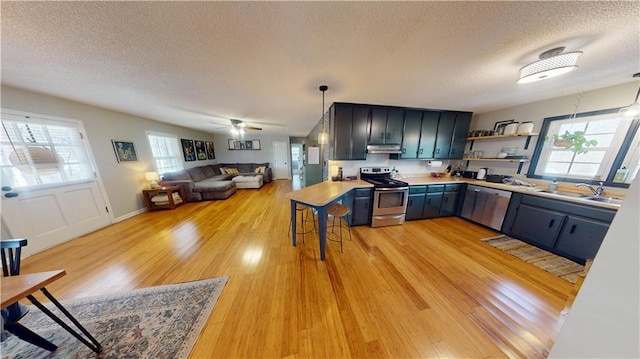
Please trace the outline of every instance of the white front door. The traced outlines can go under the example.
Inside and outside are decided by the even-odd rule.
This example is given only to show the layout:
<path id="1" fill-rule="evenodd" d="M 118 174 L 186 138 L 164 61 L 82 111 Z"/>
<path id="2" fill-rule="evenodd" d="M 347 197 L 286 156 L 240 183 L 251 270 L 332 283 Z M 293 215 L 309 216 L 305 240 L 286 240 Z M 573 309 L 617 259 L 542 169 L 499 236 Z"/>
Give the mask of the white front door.
<path id="1" fill-rule="evenodd" d="M 94 162 L 84 138 L 81 123 L 77 121 L 48 118 L 31 114 L 27 115 L 2 111 L 2 134 L 0 134 L 2 182 L 1 200 L 2 209 L 1 216 L 4 227 L 11 233 L 3 233 L 3 238 L 27 238 L 28 244 L 23 250 L 23 258 L 30 255 L 111 224 L 112 218 L 108 211 L 104 194 L 95 170 Z"/>
<path id="2" fill-rule="evenodd" d="M 273 179 L 289 179 L 290 168 L 289 165 L 289 155 L 288 150 L 289 146 L 287 142 L 272 142 L 274 158 L 273 171 Z"/>

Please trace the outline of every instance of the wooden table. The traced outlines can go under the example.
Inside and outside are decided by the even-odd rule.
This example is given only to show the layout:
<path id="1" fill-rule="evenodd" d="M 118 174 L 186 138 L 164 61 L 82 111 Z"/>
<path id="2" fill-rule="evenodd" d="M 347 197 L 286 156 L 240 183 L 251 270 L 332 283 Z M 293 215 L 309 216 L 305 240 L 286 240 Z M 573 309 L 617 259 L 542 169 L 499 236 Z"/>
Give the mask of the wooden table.
<path id="1" fill-rule="evenodd" d="M 174 209 L 182 204 L 186 203 L 186 197 L 183 185 L 175 185 L 173 186 L 164 186 L 152 189 L 147 189 L 143 190 L 143 197 L 148 210 L 169 209 Z M 161 195 L 166 193 L 167 197 L 168 204 L 158 205 L 153 202 L 152 198 L 157 195 Z M 173 196 L 173 193 L 178 193 L 180 196 L 182 201 L 179 203 L 175 203 Z"/>
<path id="2" fill-rule="evenodd" d="M 96 353 L 102 352 L 102 345 L 94 338 L 90 334 L 53 296 L 45 287 L 49 284 L 63 277 L 67 273 L 63 270 L 52 271 L 26 274 L 14 276 L 2 277 L 1 282 L 2 290 L 0 294 L 1 300 L 1 308 L 4 308 L 26 297 L 37 307 L 67 331 Z M 22 339 L 47 350 L 55 351 L 57 346 L 18 323 L 8 319 L 4 319 L 4 325 L 5 329 Z M 91 343 L 53 313 L 36 299 L 31 294 L 39 290 L 91 341 Z"/>
<path id="3" fill-rule="evenodd" d="M 326 236 L 327 208 L 332 204 L 340 200 L 346 194 L 354 188 L 369 188 L 374 186 L 367 182 L 359 180 L 353 181 L 339 181 L 335 182 L 327 181 L 317 184 L 295 191 L 286 194 L 286 198 L 291 199 L 291 231 L 292 245 L 296 247 L 296 204 L 301 203 L 311 207 L 316 210 L 318 214 L 318 218 L 320 254 L 320 259 L 325 261 L 326 253 Z"/>

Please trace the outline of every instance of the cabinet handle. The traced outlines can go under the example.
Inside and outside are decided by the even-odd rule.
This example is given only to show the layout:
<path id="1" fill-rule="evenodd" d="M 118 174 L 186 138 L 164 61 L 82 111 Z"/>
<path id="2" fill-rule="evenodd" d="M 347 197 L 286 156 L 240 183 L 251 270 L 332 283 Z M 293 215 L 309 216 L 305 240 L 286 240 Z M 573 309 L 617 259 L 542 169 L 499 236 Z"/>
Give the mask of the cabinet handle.
<path id="1" fill-rule="evenodd" d="M 575 232 L 576 226 L 577 225 L 572 225 L 571 229 L 569 233 L 572 234 Z"/>
<path id="2" fill-rule="evenodd" d="M 445 204 L 448 203 L 448 197 L 444 197 L 443 199 Z"/>
<path id="3" fill-rule="evenodd" d="M 431 202 L 431 198 L 430 197 L 427 201 L 427 205 L 428 203 L 430 206 Z"/>
<path id="4" fill-rule="evenodd" d="M 402 150 L 402 154 L 406 154 L 406 148 L 403 148 Z"/>
<path id="5" fill-rule="evenodd" d="M 420 148 L 419 150 L 419 154 L 423 154 L 423 148 Z"/>
<path id="6" fill-rule="evenodd" d="M 386 139 L 390 139 L 391 135 L 392 134 L 388 133 L 386 135 Z"/>
<path id="7" fill-rule="evenodd" d="M 555 220 L 553 219 L 551 219 L 548 227 L 551 228 L 554 224 Z"/>
<path id="8" fill-rule="evenodd" d="M 439 147 L 437 150 L 436 148 L 435 154 L 439 154 L 440 150 Z"/>
<path id="9" fill-rule="evenodd" d="M 379 138 L 384 139 L 384 132 L 381 132 L 381 137 Z"/>

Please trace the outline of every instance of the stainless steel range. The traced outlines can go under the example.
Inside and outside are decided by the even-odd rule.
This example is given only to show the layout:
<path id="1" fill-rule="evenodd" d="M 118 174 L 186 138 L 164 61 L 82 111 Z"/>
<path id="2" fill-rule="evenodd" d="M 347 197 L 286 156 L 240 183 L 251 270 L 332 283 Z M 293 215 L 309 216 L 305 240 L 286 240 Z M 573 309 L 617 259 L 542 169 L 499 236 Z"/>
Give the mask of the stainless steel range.
<path id="1" fill-rule="evenodd" d="M 376 227 L 403 224 L 405 220 L 405 216 L 408 199 L 409 185 L 405 182 L 397 180 L 391 178 L 392 169 L 387 167 L 364 167 L 360 169 L 360 179 L 370 183 L 374 185 L 374 198 L 372 210 L 372 215 L 371 226 Z"/>

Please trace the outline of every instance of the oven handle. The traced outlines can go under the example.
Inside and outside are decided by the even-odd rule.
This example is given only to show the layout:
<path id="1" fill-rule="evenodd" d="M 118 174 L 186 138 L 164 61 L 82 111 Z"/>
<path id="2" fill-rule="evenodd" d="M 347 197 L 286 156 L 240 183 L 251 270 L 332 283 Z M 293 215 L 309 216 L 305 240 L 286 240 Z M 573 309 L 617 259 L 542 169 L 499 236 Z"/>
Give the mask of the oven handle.
<path id="1" fill-rule="evenodd" d="M 390 188 L 374 188 L 375 191 L 400 191 L 409 190 L 409 187 L 394 187 Z"/>

